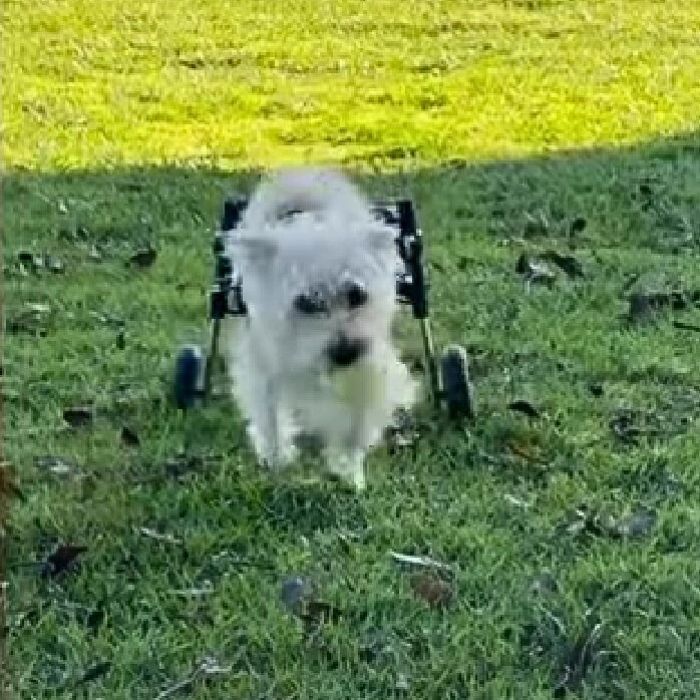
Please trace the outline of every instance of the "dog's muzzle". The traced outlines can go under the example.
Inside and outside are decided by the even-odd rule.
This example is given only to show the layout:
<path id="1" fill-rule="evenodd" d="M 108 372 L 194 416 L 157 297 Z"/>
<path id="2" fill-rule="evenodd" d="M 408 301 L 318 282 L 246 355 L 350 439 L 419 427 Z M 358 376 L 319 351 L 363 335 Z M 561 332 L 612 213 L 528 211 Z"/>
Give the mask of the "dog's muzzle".
<path id="1" fill-rule="evenodd" d="M 349 367 L 365 355 L 369 349 L 369 341 L 359 338 L 351 338 L 344 334 L 340 334 L 326 348 L 326 356 L 330 360 L 331 364 L 337 367 Z"/>

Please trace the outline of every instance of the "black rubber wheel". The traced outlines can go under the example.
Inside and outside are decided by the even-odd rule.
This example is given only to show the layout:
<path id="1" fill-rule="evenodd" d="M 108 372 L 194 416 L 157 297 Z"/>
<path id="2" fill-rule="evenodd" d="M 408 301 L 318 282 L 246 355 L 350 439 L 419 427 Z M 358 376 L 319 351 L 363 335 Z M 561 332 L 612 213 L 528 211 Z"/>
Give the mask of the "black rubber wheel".
<path id="1" fill-rule="evenodd" d="M 475 405 L 473 388 L 469 376 L 469 369 L 467 352 L 461 345 L 449 345 L 441 358 L 441 374 L 443 393 L 449 415 L 453 418 L 464 418 L 473 419 L 475 415 Z"/>
<path id="2" fill-rule="evenodd" d="M 199 394 L 199 386 L 203 363 L 203 357 L 201 349 L 195 345 L 187 345 L 180 349 L 176 361 L 174 379 L 174 400 L 178 408 L 183 410 L 191 408 L 194 404 Z"/>

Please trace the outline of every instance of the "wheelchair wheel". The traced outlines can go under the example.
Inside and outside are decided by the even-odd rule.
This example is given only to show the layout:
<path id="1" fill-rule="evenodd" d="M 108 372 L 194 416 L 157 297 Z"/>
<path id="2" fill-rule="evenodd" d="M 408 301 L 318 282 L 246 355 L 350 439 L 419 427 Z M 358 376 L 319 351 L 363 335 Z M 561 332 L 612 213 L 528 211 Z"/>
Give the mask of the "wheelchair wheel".
<path id="1" fill-rule="evenodd" d="M 200 379 L 203 368 L 203 357 L 201 349 L 195 345 L 188 345 L 181 348 L 176 359 L 174 377 L 174 398 L 176 406 L 180 409 L 188 409 L 193 406 L 200 392 Z"/>
<path id="2" fill-rule="evenodd" d="M 458 419 L 462 418 L 473 419 L 475 415 L 475 404 L 472 385 L 469 376 L 468 357 L 465 349 L 458 345 L 450 345 L 445 351 L 441 359 L 441 374 L 443 394 L 450 417 Z"/>

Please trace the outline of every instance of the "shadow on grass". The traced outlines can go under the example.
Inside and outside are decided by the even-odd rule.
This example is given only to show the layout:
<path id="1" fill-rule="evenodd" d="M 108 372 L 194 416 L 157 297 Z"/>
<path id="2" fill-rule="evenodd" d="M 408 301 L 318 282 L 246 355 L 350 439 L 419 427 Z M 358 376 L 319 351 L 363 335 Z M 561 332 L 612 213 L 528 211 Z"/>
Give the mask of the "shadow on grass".
<path id="1" fill-rule="evenodd" d="M 165 167 L 57 174 L 7 173 L 3 192 L 6 337 L 4 354 L 6 442 L 12 457 L 22 457 L 35 443 L 35 436 L 60 429 L 60 407 L 72 403 L 96 403 L 113 424 L 132 420 L 150 437 L 159 420 L 171 424 L 170 437 L 178 433 L 174 417 L 163 400 L 169 389 L 173 353 L 181 340 L 203 338 L 206 327 L 206 295 L 212 272 L 211 236 L 227 193 L 249 191 L 259 176 L 254 172 L 228 173 Z M 700 249 L 700 135 L 693 133 L 626 148 L 564 153 L 524 160 L 477 164 L 454 162 L 438 168 L 377 176 L 357 175 L 372 197 L 413 196 L 425 234 L 431 279 L 433 313 L 444 343 L 451 339 L 496 347 L 505 344 L 508 328 L 522 324 L 520 302 L 502 279 L 515 277 L 511 267 L 520 250 L 554 248 L 578 254 L 599 265 L 598 276 L 618 275 L 620 288 L 648 272 L 674 283 Z M 227 425 L 224 405 L 216 418 L 196 424 L 201 437 L 223 447 L 238 424 Z M 152 244 L 160 255 L 152 269 L 133 271 L 123 265 L 134 252 Z M 48 256 L 40 270 L 16 262 L 19 253 Z M 492 357 L 481 358 L 477 346 L 474 361 L 474 375 L 489 374 Z M 421 355 L 415 332 L 406 329 L 407 355 Z M 53 308 L 46 316 L 25 310 L 31 304 Z M 575 293 L 563 294 L 561 306 L 579 304 Z M 49 257 L 62 263 L 59 275 L 48 272 Z M 11 326 L 19 317 L 28 319 L 26 326 Z"/>
<path id="2" fill-rule="evenodd" d="M 58 427 L 55 415 L 59 404 L 94 401 L 94 394 L 110 393 L 108 410 L 153 414 L 169 381 L 173 351 L 182 340 L 202 338 L 206 329 L 206 295 L 212 272 L 211 237 L 226 193 L 251 190 L 257 173 L 226 173 L 166 167 L 58 174 L 10 173 L 5 176 L 3 196 L 6 337 L 4 358 L 7 438 L 12 450 L 22 452 L 23 436 Z M 600 276 L 627 269 L 620 286 L 649 271 L 668 272 L 671 283 L 700 244 L 700 137 L 695 133 L 628 148 L 573 152 L 518 161 L 475 164 L 456 162 L 442 167 L 381 176 L 358 176 L 372 197 L 413 196 L 425 234 L 432 285 L 432 307 L 442 339 L 481 342 L 487 336 L 502 339 L 506 327 L 519 323 L 519 303 L 502 282 L 521 249 L 578 251 L 599 267 Z M 124 263 L 136 251 L 152 244 L 160 251 L 152 270 L 126 270 Z M 58 275 L 16 261 L 19 252 L 60 260 Z M 415 338 L 409 338 L 407 354 L 421 354 Z M 575 295 L 564 296 L 561 306 L 577 304 Z M 476 357 L 475 372 L 487 371 Z M 602 263 L 601 252 L 613 251 Z M 666 256 L 662 265 L 653 256 Z"/>
<path id="3" fill-rule="evenodd" d="M 225 194 L 250 190 L 258 176 L 255 172 L 227 173 L 164 167 L 56 174 L 13 172 L 5 175 L 3 197 L 6 336 L 4 358 L 7 437 L 14 450 L 22 436 L 57 427 L 57 421 L 46 416 L 46 405 L 55 413 L 59 403 L 88 401 L 108 387 L 122 414 L 135 409 L 160 416 L 159 400 L 170 379 L 171 358 L 163 348 L 176 349 L 179 340 L 205 334 L 205 297 L 212 273 L 210 245 Z M 627 268 L 620 287 L 649 271 L 674 283 L 700 245 L 700 135 L 693 133 L 632 147 L 566 153 L 518 161 L 475 164 L 456 162 L 437 168 L 378 176 L 358 175 L 372 197 L 413 196 L 425 233 L 432 284 L 432 305 L 439 329 L 463 342 L 503 337 L 505 327 L 519 322 L 518 301 L 502 283 L 520 250 L 552 248 L 577 252 L 599 266 L 599 277 Z M 123 266 L 131 253 L 151 244 L 160 252 L 153 270 L 133 271 Z M 21 252 L 58 259 L 64 266 L 57 274 L 16 261 Z M 37 321 L 37 304 L 61 308 Z M 575 295 L 560 302 L 576 305 Z M 613 251 L 602 263 L 601 251 Z M 483 371 L 477 356 L 474 372 Z M 420 352 L 413 338 L 413 353 Z"/>
<path id="4" fill-rule="evenodd" d="M 683 242 L 677 233 L 698 231 L 697 162 L 700 157 L 700 133 L 691 133 L 625 148 L 606 148 L 567 152 L 520 160 L 474 163 L 458 160 L 430 169 L 413 168 L 408 161 L 392 161 L 393 152 L 371 155 L 359 178 L 374 197 L 411 194 L 415 199 L 430 238 L 443 244 L 457 228 L 462 235 L 507 234 L 536 238 L 569 233 L 572 219 L 583 216 L 595 241 L 615 245 L 657 248 L 664 252 Z M 205 230 L 217 223 L 223 196 L 233 191 L 249 191 L 259 176 L 257 172 L 226 172 L 165 166 L 48 174 L 12 171 L 4 175 L 3 196 L 6 259 L 14 247 L 36 241 L 115 243 L 149 241 L 190 243 L 200 239 L 204 250 L 208 250 L 209 239 L 201 240 Z M 394 174 L 366 175 L 374 167 L 400 171 Z"/>
<path id="5" fill-rule="evenodd" d="M 359 175 L 372 197 L 413 196 L 426 237 L 434 318 L 441 341 L 457 340 L 471 347 L 482 415 L 468 443 L 461 432 L 433 431 L 417 450 L 383 461 L 385 493 L 370 490 L 367 500 L 318 484 L 272 484 L 250 476 L 240 422 L 224 403 L 189 424 L 190 445 L 227 456 L 219 465 L 180 484 L 136 485 L 151 465 L 164 463 L 181 445 L 185 428 L 166 398 L 176 344 L 206 330 L 206 293 L 212 277 L 211 238 L 226 193 L 251 188 L 257 175 L 168 168 L 136 168 L 102 172 L 57 174 L 9 173 L 4 180 L 4 311 L 9 320 L 29 311 L 26 325 L 6 333 L 3 366 L 6 453 L 19 468 L 29 504 L 17 507 L 13 561 L 35 560 L 40 533 L 80 542 L 92 532 L 96 557 L 108 573 L 123 533 L 142 544 L 132 525 L 154 525 L 191 536 L 193 554 L 180 557 L 158 549 L 164 571 L 173 563 L 183 579 L 197 572 L 200 560 L 232 539 L 245 551 L 262 552 L 277 569 L 307 560 L 298 537 L 328 530 L 377 528 L 377 544 L 407 550 L 418 542 L 458 556 L 469 544 L 460 533 L 473 527 L 482 557 L 498 550 L 496 599 L 509 601 L 524 558 L 555 559 L 575 569 L 580 547 L 561 545 L 547 534 L 561 507 L 558 495 L 550 505 L 553 511 L 529 520 L 513 509 L 513 502 L 526 514 L 533 484 L 544 491 L 552 475 L 573 475 L 566 497 L 589 496 L 603 502 L 612 492 L 643 496 L 654 467 L 641 450 L 610 443 L 607 421 L 618 400 L 658 406 L 672 397 L 666 414 L 697 409 L 691 384 L 700 379 L 685 342 L 661 330 L 626 335 L 617 319 L 621 296 L 638 277 L 666 285 L 686 280 L 700 286 L 697 255 L 700 250 L 700 136 L 691 134 L 625 149 L 604 149 L 517 161 L 479 164 L 452 163 L 439 168 L 379 176 Z M 562 278 L 555 292 L 545 290 L 526 296 L 513 267 L 520 251 L 552 248 L 577 255 L 594 273 L 575 283 Z M 65 406 L 87 404 L 96 407 L 96 423 L 86 431 L 66 431 L 60 417 Z M 50 629 L 33 644 L 17 640 L 15 654 L 19 663 L 51 648 L 55 634 Z M 545 416 L 538 425 L 505 409 L 513 397 L 534 400 Z M 151 243 L 159 253 L 151 268 L 137 270 L 124 266 L 131 255 Z M 490 455 L 516 447 L 525 458 L 494 470 Z M 17 263 L 19 253 L 58 258 L 64 267 Z M 149 549 L 139 561 L 155 587 L 163 584 Z M 594 382 L 612 386 L 617 393 L 594 404 L 587 388 Z M 529 620 L 532 605 L 524 597 L 506 612 Z M 357 573 L 334 542 L 327 545 L 339 567 Z M 449 670 L 439 678 L 445 695 L 461 681 Z M 386 552 L 364 553 L 366 574 Z M 593 463 L 588 476 L 574 473 L 584 454 Z M 598 571 L 575 570 L 583 582 L 598 581 Z M 77 594 L 89 600 L 91 588 L 88 572 Z M 138 436 L 138 444 L 123 444 L 124 425 Z M 614 452 L 615 469 L 595 468 Z M 65 462 L 35 461 L 45 454 L 59 454 Z M 603 445 L 599 453 L 584 452 L 595 441 Z M 484 642 L 497 651 L 496 633 Z M 104 574 L 105 597 L 114 582 Z M 204 627 L 218 633 L 216 619 Z M 518 539 L 518 551 L 503 548 Z M 687 456 L 679 470 L 693 467 Z M 675 464 L 671 450 L 663 464 Z"/>

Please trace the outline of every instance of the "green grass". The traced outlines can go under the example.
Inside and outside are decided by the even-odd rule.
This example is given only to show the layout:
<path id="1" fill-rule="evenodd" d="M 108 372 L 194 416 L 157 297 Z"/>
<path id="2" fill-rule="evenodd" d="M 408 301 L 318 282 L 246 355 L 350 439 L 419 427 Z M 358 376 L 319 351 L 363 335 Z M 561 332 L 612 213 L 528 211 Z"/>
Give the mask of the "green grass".
<path id="1" fill-rule="evenodd" d="M 7 665 L 17 697 L 154 698 L 211 653 L 231 670 L 188 691 L 196 698 L 551 698 L 568 649 L 589 624 L 603 622 L 598 655 L 573 694 L 586 699 L 695 697 L 700 678 L 699 503 L 700 335 L 673 327 L 674 318 L 700 326 L 700 310 L 659 314 L 654 324 L 630 325 L 623 319 L 630 290 L 700 286 L 699 8 L 681 2 L 583 2 L 301 3 L 275 11 L 258 2 L 3 3 L 4 297 L 4 451 L 16 471 L 25 502 L 15 502 L 8 528 Z M 255 467 L 236 414 L 224 399 L 182 422 L 167 400 L 174 353 L 181 342 L 204 338 L 211 234 L 225 192 L 250 187 L 260 166 L 307 159 L 349 164 L 372 195 L 413 195 L 427 237 L 435 334 L 470 347 L 480 413 L 474 427 L 453 426 L 423 406 L 417 413 L 420 442 L 393 455 L 384 447 L 371 458 L 368 492 L 355 496 L 324 480 L 272 479 Z M 455 600 L 447 610 L 432 609 L 413 594 L 410 574 L 390 560 L 390 550 L 430 555 L 453 565 Z M 344 618 L 308 631 L 280 603 L 281 582 L 295 573 L 310 578 Z M 526 291 L 514 268 L 518 255 L 552 249 L 581 259 L 587 277 Z M 598 529 L 566 529 L 581 506 L 618 519 L 647 508 L 657 513 L 653 529 L 640 538 L 614 539 Z M 55 579 L 41 579 L 36 565 L 62 541 L 88 546 L 78 569 Z M 19 272 L 19 250 L 51 255 L 65 262 L 65 273 Z M 634 423 L 650 431 L 627 445 L 609 427 L 621 409 L 635 409 Z M 62 423 L 63 408 L 84 403 L 97 408 L 94 426 L 73 432 Z M 150 242 L 159 249 L 156 263 L 144 271 L 125 267 L 129 255 Z M 506 408 L 513 399 L 532 400 L 543 416 L 532 421 Z M 112 663 L 106 674 L 76 687 L 70 685 L 100 660 Z M 54 474 L 36 459 L 50 454 L 71 463 L 69 474 Z M 417 351 L 417 328 L 407 318 L 401 336 L 408 355 Z M 172 462 L 185 442 L 197 468 L 178 470 Z M 158 542 L 139 533 L 142 526 L 173 535 L 183 543 Z M 119 439 L 123 425 L 139 433 L 140 447 L 125 447 Z M 191 599 L 176 591 L 210 586 L 211 593 Z M 26 317 L 28 303 L 50 307 L 37 318 Z M 583 233 L 568 234 L 577 216 L 587 220 Z M 557 584 L 536 591 L 546 574 Z"/>
<path id="2" fill-rule="evenodd" d="M 447 158 L 483 159 L 524 155 L 552 148 L 629 143 L 697 127 L 700 10 L 691 2 L 545 0 L 484 2 L 456 0 L 403 2 L 399 8 L 393 0 L 345 0 L 341 3 L 300 0 L 290 4 L 172 0 L 132 2 L 77 0 L 50 0 L 42 4 L 13 0 L 4 3 L 4 150 L 8 164 L 45 170 L 171 163 L 238 167 L 298 160 L 366 161 L 381 166 L 406 157 L 433 165 Z"/>

